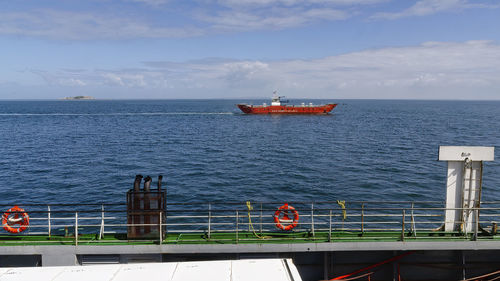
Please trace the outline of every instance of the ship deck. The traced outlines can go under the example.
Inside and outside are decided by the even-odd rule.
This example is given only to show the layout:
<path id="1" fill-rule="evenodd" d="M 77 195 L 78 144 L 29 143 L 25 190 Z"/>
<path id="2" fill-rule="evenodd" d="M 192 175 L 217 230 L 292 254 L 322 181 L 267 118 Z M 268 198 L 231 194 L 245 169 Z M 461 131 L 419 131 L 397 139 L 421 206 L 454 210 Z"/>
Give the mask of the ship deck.
<path id="1" fill-rule="evenodd" d="M 297 209 L 300 216 L 296 227 L 289 231 L 277 230 L 274 219 L 275 212 L 282 203 L 273 202 L 261 203 L 249 203 L 245 202 L 196 204 L 196 209 L 189 204 L 167 204 L 166 210 L 148 211 L 161 218 L 161 223 L 132 223 L 125 205 L 117 204 L 80 204 L 28 205 L 22 206 L 30 217 L 30 225 L 26 231 L 16 234 L 4 231 L 0 236 L 0 246 L 39 245 L 164 245 L 206 244 L 210 245 L 235 244 L 278 244 L 372 242 L 388 242 L 485 241 L 500 241 L 497 222 L 500 218 L 500 202 L 482 202 L 482 208 L 470 208 L 470 215 L 478 216 L 477 224 L 471 227 L 472 231 L 451 231 L 446 232 L 442 230 L 445 210 L 443 202 L 436 201 L 418 202 L 337 202 L 289 202 Z M 140 228 L 147 233 L 141 237 L 130 238 L 127 234 L 134 227 Z"/>
<path id="2" fill-rule="evenodd" d="M 3 232 L 0 236 L 0 266 L 65 266 L 122 263 L 252 259 L 269 258 L 293 258 L 304 281 L 326 279 L 353 271 L 399 255 L 409 254 L 401 264 L 401 271 L 410 276 L 425 276 L 430 269 L 443 278 L 435 280 L 456 280 L 470 276 L 476 276 L 496 270 L 499 262 L 500 240 L 496 222 L 500 217 L 500 202 L 481 202 L 481 209 L 470 209 L 470 214 L 479 217 L 471 231 L 458 231 L 446 232 L 442 230 L 445 215 L 444 202 L 289 202 L 299 213 L 298 225 L 290 231 L 283 231 L 276 228 L 274 220 L 275 211 L 284 203 L 273 202 L 259 203 L 251 202 L 188 204 L 167 204 L 165 210 L 146 212 L 162 218 L 156 223 L 135 223 L 130 221 L 130 212 L 124 204 L 82 204 L 20 205 L 30 215 L 30 225 L 27 230 L 18 234 Z M 373 276 L 373 280 L 392 280 L 398 271 L 391 265 L 384 266 Z M 130 238 L 127 233 L 134 227 L 149 229 L 147 237 Z"/>
<path id="3" fill-rule="evenodd" d="M 213 234 L 211 238 L 207 238 L 205 234 L 187 233 L 168 233 L 161 242 L 157 239 L 143 240 L 135 240 L 127 239 L 126 234 L 107 234 L 99 239 L 96 234 L 80 234 L 77 241 L 74 236 L 54 235 L 0 235 L 0 246 L 54 245 L 76 245 L 80 246 L 91 245 L 95 246 L 100 245 L 177 245 L 210 244 L 214 245 L 229 244 L 285 244 L 308 243 L 333 243 L 356 242 L 446 242 L 458 241 L 462 242 L 473 241 L 496 241 L 500 242 L 500 235 L 479 235 L 476 239 L 471 236 L 465 236 L 461 233 L 457 232 L 422 232 L 415 236 L 410 233 L 405 233 L 403 238 L 400 232 L 371 232 L 367 233 L 338 231 L 330 235 L 328 232 L 316 232 L 313 237 L 310 232 L 276 233 L 266 233 L 264 239 L 256 238 L 254 233 L 250 232 L 228 233 L 221 233 Z"/>

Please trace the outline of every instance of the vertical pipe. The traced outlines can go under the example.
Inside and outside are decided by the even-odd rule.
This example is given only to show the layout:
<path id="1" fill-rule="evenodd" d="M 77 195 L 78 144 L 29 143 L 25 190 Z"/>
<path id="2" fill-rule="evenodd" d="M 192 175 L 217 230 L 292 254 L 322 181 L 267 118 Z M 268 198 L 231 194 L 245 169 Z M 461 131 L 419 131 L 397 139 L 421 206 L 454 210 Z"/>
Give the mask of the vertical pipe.
<path id="1" fill-rule="evenodd" d="M 102 239 L 104 236 L 104 216 L 105 218 L 104 211 L 104 205 L 101 205 L 101 225 L 100 230 L 99 239 Z"/>
<path id="2" fill-rule="evenodd" d="M 479 184 L 479 188 L 477 202 L 477 206 L 475 207 L 479 208 L 480 206 L 481 201 L 482 187 L 483 169 L 483 161 L 480 161 L 480 169 Z"/>
<path id="3" fill-rule="evenodd" d="M 264 204 L 260 203 L 260 235 L 262 235 L 263 229 L 263 205 Z"/>
<path id="4" fill-rule="evenodd" d="M 134 191 L 138 192 L 139 190 L 140 192 L 140 184 L 142 180 L 143 176 L 139 174 L 138 176 L 137 174 L 134 182 Z"/>
<path id="5" fill-rule="evenodd" d="M 405 226 L 405 209 L 403 209 L 402 214 L 402 224 L 401 237 L 401 241 L 404 241 L 405 237 L 404 238 Z"/>
<path id="6" fill-rule="evenodd" d="M 160 212 L 161 213 L 163 210 L 163 203 L 162 205 L 163 200 L 162 191 L 161 192 L 162 182 L 163 177 L 160 173 L 160 175 L 158 175 L 157 188 L 155 199 L 157 203 L 157 208 Z M 162 216 L 160 215 L 160 219 L 159 224 L 160 222 L 160 228 L 162 228 L 161 223 L 162 225 Z"/>
<path id="7" fill-rule="evenodd" d="M 479 174 L 479 189 L 477 192 L 476 203 L 474 207 L 479 209 L 477 209 L 478 215 L 477 213 L 477 218 L 479 221 L 480 209 L 479 211 L 481 201 L 482 189 L 483 168 L 483 161 L 480 161 L 480 165 L 479 170 L 480 168 Z M 477 179 L 477 175 L 476 173 L 476 177 Z M 479 225 L 478 223 L 478 227 L 479 229 Z"/>
<path id="8" fill-rule="evenodd" d="M 51 212 L 50 205 L 46 206 L 48 207 L 48 235 L 50 239 L 51 236 Z"/>
<path id="9" fill-rule="evenodd" d="M 470 167 L 469 172 L 469 185 L 467 205 L 466 215 L 465 224 L 465 228 L 468 228 L 467 223 L 469 220 L 470 214 L 472 210 L 470 209 L 474 207 L 475 206 L 471 206 L 472 200 L 472 193 L 473 173 L 473 164 L 472 159 L 469 159 L 470 162 L 469 163 Z M 474 226 L 470 225 L 471 228 Z"/>
<path id="10" fill-rule="evenodd" d="M 144 198 L 143 196 L 144 204 L 144 210 L 148 211 L 151 210 L 151 205 L 150 207 L 151 200 L 150 187 L 152 180 L 153 179 L 149 176 L 148 176 L 144 178 Z M 150 224 L 152 223 L 151 219 L 154 217 L 148 212 L 142 215 L 141 215 L 144 219 L 144 224 L 142 227 L 144 231 L 143 234 L 147 235 L 151 233 L 152 226 Z"/>
<path id="11" fill-rule="evenodd" d="M 161 175 L 159 175 L 158 178 L 158 182 L 157 184 L 158 190 L 161 194 L 161 189 L 163 176 Z"/>
<path id="12" fill-rule="evenodd" d="M 144 190 L 145 192 L 149 192 L 150 191 L 150 187 L 152 180 L 153 179 L 149 176 L 148 176 L 144 178 Z"/>
<path id="13" fill-rule="evenodd" d="M 459 224 L 459 231 L 467 233 L 466 223 L 465 218 L 465 208 L 464 210 L 465 204 L 465 194 L 466 178 L 467 164 L 468 158 L 465 158 L 463 163 L 462 174 L 461 183 L 462 183 L 461 187 L 462 191 L 460 193 L 461 200 L 460 204 Z"/>
<path id="14" fill-rule="evenodd" d="M 479 218 L 478 211 L 480 211 L 476 208 L 475 210 L 474 208 L 474 215 L 475 223 L 474 228 L 473 241 L 477 241 L 478 232 L 479 224 Z"/>
<path id="15" fill-rule="evenodd" d="M 163 220 L 165 220 L 164 226 L 165 224 L 165 228 L 164 232 L 166 237 L 168 232 L 167 221 L 168 216 L 167 211 L 168 211 L 167 208 L 166 191 L 165 189 L 165 195 L 164 197 L 163 195 L 164 193 L 162 192 L 160 192 L 160 195 L 159 195 L 161 199 L 160 198 L 161 204 L 161 210 L 163 213 Z M 163 227 L 162 230 L 163 232 Z M 163 221 L 162 222 L 163 224 Z"/>
<path id="16" fill-rule="evenodd" d="M 208 239 L 212 238 L 211 237 L 211 203 L 208 203 Z"/>
<path id="17" fill-rule="evenodd" d="M 314 221 L 314 203 L 311 203 L 311 228 L 313 237 L 315 236 Z"/>
<path id="18" fill-rule="evenodd" d="M 364 230 L 364 203 L 362 203 L 361 208 L 361 233 L 363 236 Z"/>
<path id="19" fill-rule="evenodd" d="M 331 242 L 332 238 L 331 240 L 332 228 L 332 211 L 330 208 L 329 213 L 329 230 L 328 241 Z"/>
<path id="20" fill-rule="evenodd" d="M 238 210 L 236 210 L 236 244 L 238 244 L 238 243 L 239 236 L 238 238 L 239 231 L 238 233 L 239 229 L 239 219 Z"/>
<path id="21" fill-rule="evenodd" d="M 412 202 L 411 205 L 411 226 L 412 232 L 414 236 L 415 238 L 416 236 L 416 229 L 414 217 L 414 202 Z"/>
<path id="22" fill-rule="evenodd" d="M 78 214 L 79 213 L 75 212 L 75 222 L 74 226 L 75 242 L 75 246 L 79 245 L 78 244 Z"/>
<path id="23" fill-rule="evenodd" d="M 163 240 L 162 225 L 162 211 L 160 211 L 159 214 L 159 244 L 161 245 Z"/>
<path id="24" fill-rule="evenodd" d="M 362 236 L 365 232 L 365 203 L 361 203 L 361 234 Z"/>
<path id="25" fill-rule="evenodd" d="M 132 227 L 129 226 L 130 231 L 130 235 L 135 238 L 141 233 L 141 227 L 137 225 L 139 225 L 141 221 L 141 215 L 138 215 L 139 211 L 141 208 L 141 202 L 143 198 L 141 198 L 140 189 L 141 182 L 143 177 L 142 175 L 138 174 L 135 179 L 134 184 L 134 192 L 129 193 L 131 198 L 130 197 L 131 202 L 127 202 L 132 205 L 127 207 L 131 214 L 130 216 Z"/>

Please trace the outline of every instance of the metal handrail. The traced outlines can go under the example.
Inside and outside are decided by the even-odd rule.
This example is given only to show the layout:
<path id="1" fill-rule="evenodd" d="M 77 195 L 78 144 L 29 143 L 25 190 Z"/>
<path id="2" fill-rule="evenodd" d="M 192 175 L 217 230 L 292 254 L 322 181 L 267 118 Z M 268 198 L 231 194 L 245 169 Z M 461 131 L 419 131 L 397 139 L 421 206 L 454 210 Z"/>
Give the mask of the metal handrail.
<path id="1" fill-rule="evenodd" d="M 251 218 L 255 229 L 260 233 L 286 233 L 278 231 L 272 218 L 275 211 L 269 203 L 252 203 L 261 209 L 251 211 L 233 202 L 217 204 L 212 202 L 207 204 L 207 209 L 192 209 L 172 209 L 173 206 L 190 206 L 184 203 L 169 203 L 164 210 L 158 211 L 161 218 L 159 223 L 127 223 L 127 210 L 123 204 L 28 204 L 21 206 L 29 213 L 31 223 L 28 230 L 21 235 L 44 235 L 53 236 L 62 229 L 67 235 L 71 230 L 74 237 L 74 244 L 78 245 L 79 234 L 95 233 L 95 229 L 99 229 L 99 239 L 110 233 L 126 233 L 127 227 L 158 227 L 160 244 L 165 235 L 184 233 L 207 233 L 210 240 L 213 233 L 234 233 L 236 243 L 250 239 L 261 239 L 257 237 L 248 238 L 251 224 L 248 219 Z M 459 233 L 457 237 L 478 239 L 480 226 L 495 223 L 494 219 L 500 217 L 500 201 L 482 202 L 483 208 L 445 208 L 432 205 L 443 204 L 439 201 L 409 202 L 405 201 L 385 202 L 374 202 L 364 201 L 348 202 L 345 209 L 338 207 L 336 202 L 301 202 L 296 204 L 301 214 L 295 232 L 309 232 L 313 235 L 309 239 L 318 239 L 315 234 L 327 233 L 328 241 L 332 241 L 332 233 L 349 232 L 368 233 L 401 231 L 401 240 L 417 238 L 416 233 L 434 231 L 444 223 L 444 210 L 469 210 L 474 213 L 475 223 L 472 233 Z M 347 219 L 343 217 L 342 211 L 347 211 Z M 372 204 L 383 205 L 379 207 L 371 207 Z M 70 206 L 76 207 L 76 210 L 68 210 Z M 426 207 L 421 205 L 431 205 Z"/>

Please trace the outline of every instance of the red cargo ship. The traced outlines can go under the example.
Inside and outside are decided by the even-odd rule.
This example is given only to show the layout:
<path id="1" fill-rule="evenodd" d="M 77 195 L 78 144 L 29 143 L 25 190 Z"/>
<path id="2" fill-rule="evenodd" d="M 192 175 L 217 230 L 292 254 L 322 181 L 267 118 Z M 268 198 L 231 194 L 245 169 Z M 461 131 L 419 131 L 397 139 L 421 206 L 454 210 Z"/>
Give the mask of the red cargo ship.
<path id="1" fill-rule="evenodd" d="M 271 105 L 266 105 L 265 103 L 262 105 L 257 105 L 237 104 L 238 108 L 245 113 L 250 114 L 327 114 L 335 108 L 337 104 L 314 105 L 310 102 L 307 106 L 304 102 L 300 105 L 282 105 L 286 102 L 281 101 L 282 97 L 278 96 L 274 96 L 272 99 Z"/>

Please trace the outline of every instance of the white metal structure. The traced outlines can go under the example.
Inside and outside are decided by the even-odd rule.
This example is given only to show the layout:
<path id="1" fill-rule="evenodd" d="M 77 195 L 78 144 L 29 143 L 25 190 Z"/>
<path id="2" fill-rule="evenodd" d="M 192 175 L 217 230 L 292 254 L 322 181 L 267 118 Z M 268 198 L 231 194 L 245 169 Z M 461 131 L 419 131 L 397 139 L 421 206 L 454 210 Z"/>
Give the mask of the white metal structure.
<path id="1" fill-rule="evenodd" d="M 6 281 L 11 280 L 15 281 L 32 280 L 43 281 L 47 280 L 96 281 L 129 281 L 139 281 L 143 280 L 154 281 L 158 280 L 167 281 L 189 281 L 193 280 L 214 281 L 262 281 L 266 280 L 279 281 L 302 281 L 301 277 L 291 259 L 258 259 L 254 260 L 234 260 L 212 261 L 188 262 L 154 263 L 130 264 L 82 266 L 38 267 L 0 268 L 0 281 Z"/>
<path id="2" fill-rule="evenodd" d="M 494 147 L 466 146 L 439 146 L 439 161 L 448 161 L 446 196 L 446 205 L 444 231 L 462 231 L 466 233 L 478 230 L 478 220 L 481 197 L 483 161 L 494 161 Z"/>
<path id="3" fill-rule="evenodd" d="M 277 91 L 274 91 L 273 94 L 272 101 L 271 105 L 274 106 L 279 106 L 281 105 L 281 101 L 279 96 L 277 95 Z"/>

